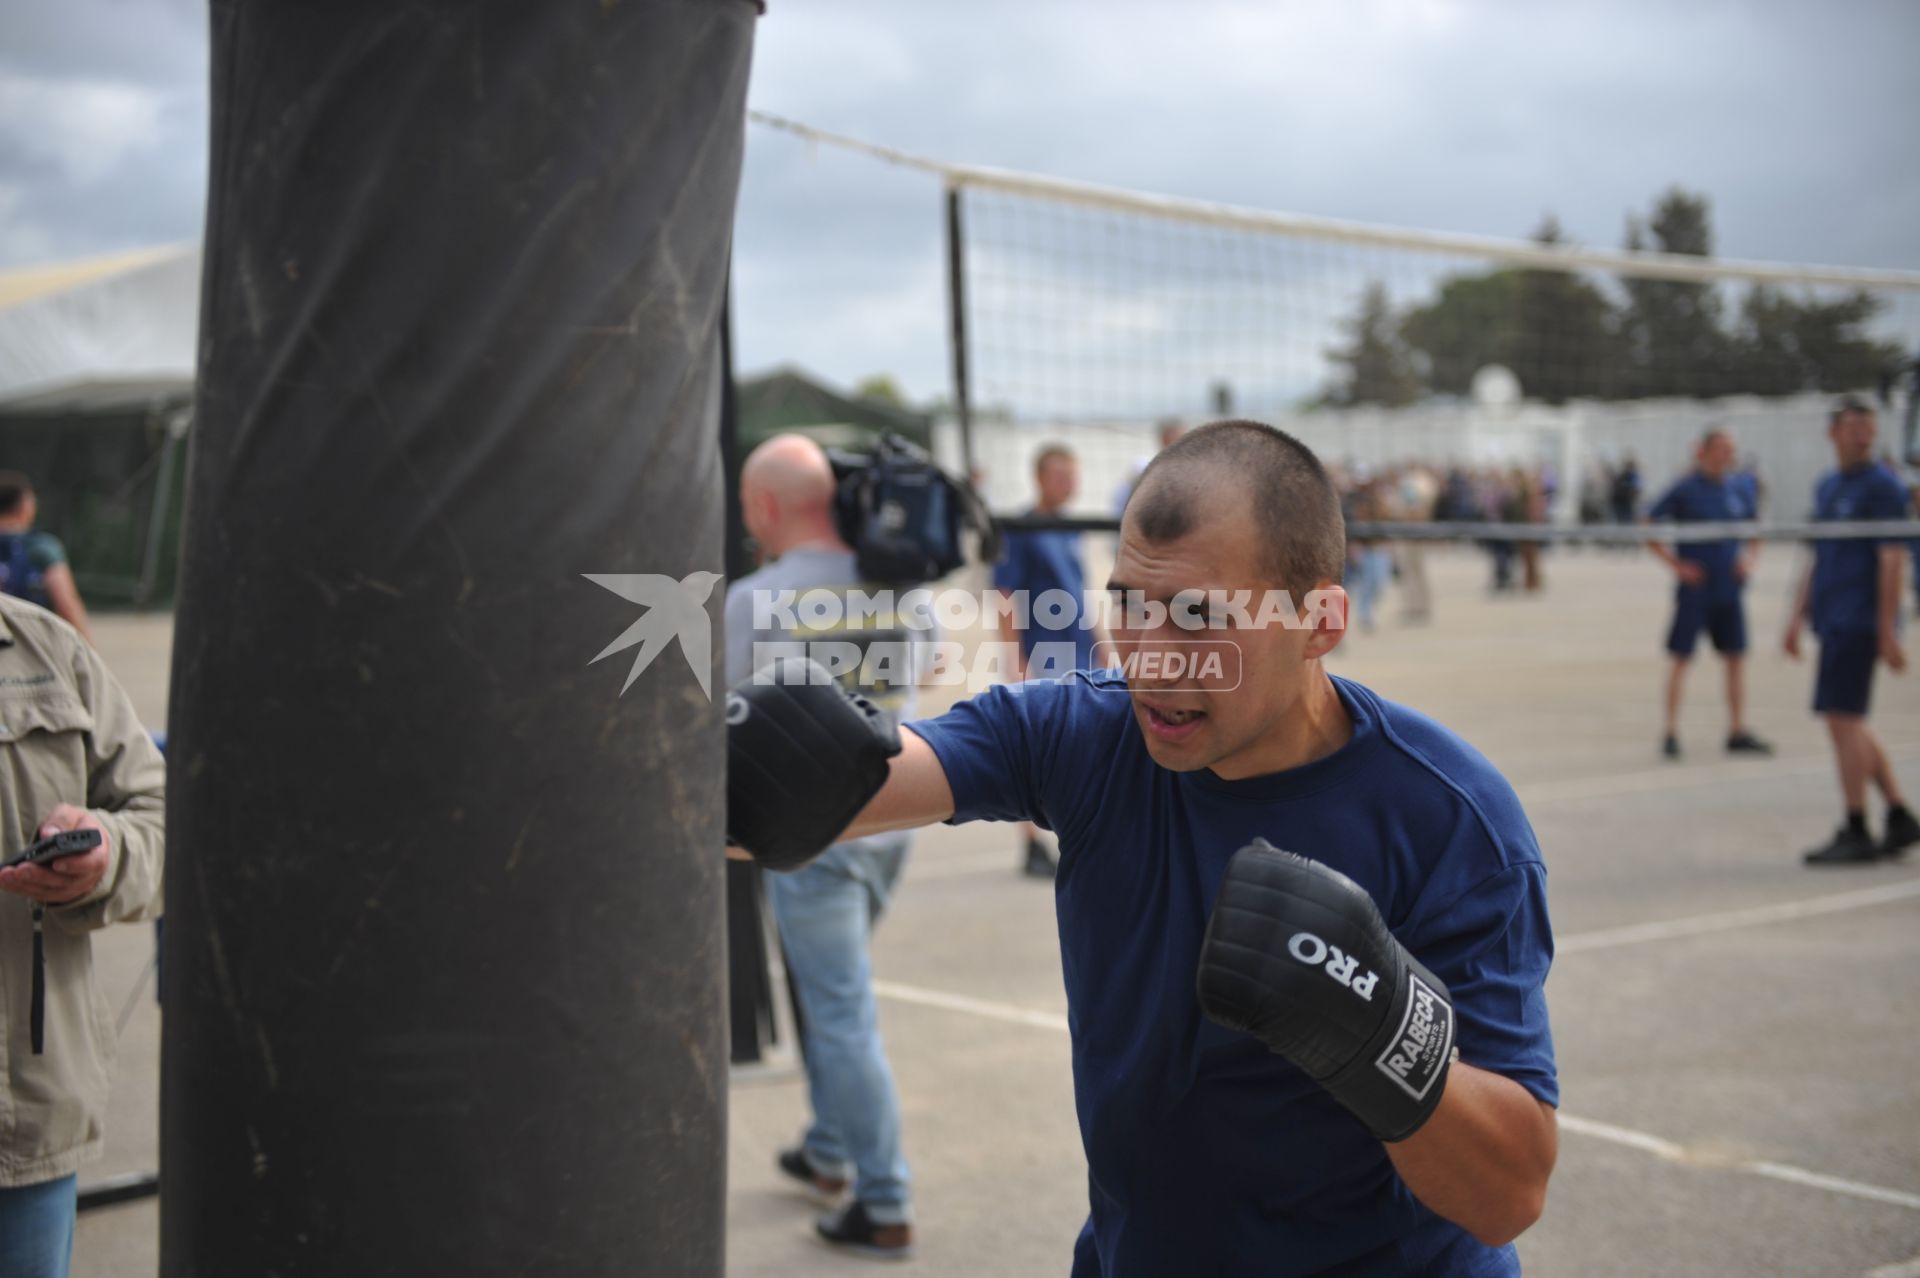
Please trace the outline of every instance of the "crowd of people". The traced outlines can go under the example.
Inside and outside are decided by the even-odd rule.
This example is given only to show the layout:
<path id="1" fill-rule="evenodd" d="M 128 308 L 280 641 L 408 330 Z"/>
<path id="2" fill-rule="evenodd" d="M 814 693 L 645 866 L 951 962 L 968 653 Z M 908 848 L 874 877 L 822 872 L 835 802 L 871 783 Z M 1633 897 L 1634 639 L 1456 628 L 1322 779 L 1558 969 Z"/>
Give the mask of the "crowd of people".
<path id="1" fill-rule="evenodd" d="M 1423 461 L 1408 461 L 1384 467 L 1337 464 L 1329 467 L 1348 523 L 1536 524 L 1546 522 L 1556 490 L 1553 469 L 1546 465 L 1438 465 Z M 1391 583 L 1398 583 L 1404 597 L 1401 619 L 1414 625 L 1431 619 L 1434 598 L 1426 574 L 1426 544 L 1418 539 L 1392 540 L 1350 535 L 1346 585 L 1354 606 L 1354 621 L 1363 633 L 1375 629 L 1380 599 Z M 1541 542 L 1524 538 L 1478 537 L 1491 567 L 1489 586 L 1495 594 L 1536 593 L 1544 589 Z"/>

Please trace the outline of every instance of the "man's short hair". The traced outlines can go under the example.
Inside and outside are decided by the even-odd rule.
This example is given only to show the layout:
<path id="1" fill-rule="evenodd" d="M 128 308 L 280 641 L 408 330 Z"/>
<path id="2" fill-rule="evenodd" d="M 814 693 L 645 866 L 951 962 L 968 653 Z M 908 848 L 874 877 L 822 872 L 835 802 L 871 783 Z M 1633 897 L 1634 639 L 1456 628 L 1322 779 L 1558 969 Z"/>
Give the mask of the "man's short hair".
<path id="1" fill-rule="evenodd" d="M 1829 426 L 1837 425 L 1845 416 L 1857 413 L 1877 417 L 1877 410 L 1871 402 L 1857 395 L 1849 394 L 1843 396 L 1835 402 L 1829 417 Z"/>
<path id="2" fill-rule="evenodd" d="M 26 475 L 15 471 L 0 471 L 0 518 L 10 517 L 16 514 L 34 492 L 30 481 Z"/>
<path id="3" fill-rule="evenodd" d="M 1730 431 L 1722 425 L 1715 424 L 1707 426 L 1698 440 L 1698 447 L 1703 450 L 1717 439 L 1725 439 L 1731 444 L 1732 438 Z"/>
<path id="4" fill-rule="evenodd" d="M 1060 443 L 1050 443 L 1042 447 L 1036 454 L 1034 460 L 1034 472 L 1037 476 L 1050 461 L 1057 459 L 1069 462 L 1076 462 L 1076 456 L 1070 447 Z"/>
<path id="5" fill-rule="evenodd" d="M 1124 512 L 1150 542 L 1178 541 L 1199 525 L 1207 501 L 1249 500 L 1263 544 L 1263 569 L 1282 589 L 1306 590 L 1323 581 L 1341 582 L 1345 564 L 1345 526 L 1338 495 L 1324 467 L 1311 449 L 1290 434 L 1263 423 L 1238 419 L 1213 422 L 1189 432 L 1157 454 L 1143 473 Z"/>

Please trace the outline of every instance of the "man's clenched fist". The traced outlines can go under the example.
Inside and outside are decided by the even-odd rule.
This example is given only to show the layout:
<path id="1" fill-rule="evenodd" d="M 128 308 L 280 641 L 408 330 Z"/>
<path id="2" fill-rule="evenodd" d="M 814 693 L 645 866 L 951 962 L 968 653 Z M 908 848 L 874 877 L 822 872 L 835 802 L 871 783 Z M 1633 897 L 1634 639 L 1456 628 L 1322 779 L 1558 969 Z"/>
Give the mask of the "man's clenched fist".
<path id="1" fill-rule="evenodd" d="M 1383 1141 L 1400 1141 L 1415 1132 L 1439 1104 L 1452 1054 L 1456 1022 L 1448 990 L 1392 937 L 1370 897 L 1352 880 L 1328 867 L 1258 841 L 1236 853 L 1225 873 L 1201 950 L 1197 986 L 1202 1011 L 1223 1025 L 1250 1033 L 1315 1079 Z"/>
<path id="2" fill-rule="evenodd" d="M 756 861 L 774 870 L 795 870 L 831 845 L 887 780 L 890 758 L 901 750 L 897 729 L 868 700 L 844 691 L 821 666 L 809 659 L 783 658 L 730 690 L 726 705 L 728 732 L 727 841 L 752 853 Z"/>

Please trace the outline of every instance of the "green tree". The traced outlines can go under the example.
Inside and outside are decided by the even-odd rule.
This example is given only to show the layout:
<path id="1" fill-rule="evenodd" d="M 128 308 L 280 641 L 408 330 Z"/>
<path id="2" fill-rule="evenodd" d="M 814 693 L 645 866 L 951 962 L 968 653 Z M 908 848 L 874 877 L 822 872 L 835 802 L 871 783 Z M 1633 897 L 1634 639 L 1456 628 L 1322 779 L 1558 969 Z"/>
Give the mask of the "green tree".
<path id="1" fill-rule="evenodd" d="M 1623 391 L 1631 397 L 1714 397 L 1732 389 L 1733 349 L 1723 325 L 1723 300 L 1712 284 L 1662 279 L 1629 279 L 1624 282 L 1628 300 L 1624 328 L 1631 368 Z M 1630 216 L 1625 245 L 1631 252 L 1652 248 L 1671 254 L 1711 257 L 1713 244 L 1709 199 L 1673 186 L 1659 198 L 1646 223 Z"/>
<path id="2" fill-rule="evenodd" d="M 1409 311 L 1402 320 L 1399 336 L 1418 353 L 1424 367 L 1426 384 L 1439 394 L 1467 395 L 1474 372 L 1490 363 L 1509 364 L 1516 347 L 1518 271 L 1502 270 L 1488 273 L 1456 276 L 1444 280 L 1434 301 Z M 1523 375 L 1522 390 L 1532 391 Z"/>
<path id="3" fill-rule="evenodd" d="M 867 376 L 855 385 L 854 394 L 856 398 L 872 401 L 896 408 L 905 409 L 909 407 L 906 397 L 893 377 L 885 373 Z"/>
<path id="4" fill-rule="evenodd" d="M 1796 297 L 1776 288 L 1754 286 L 1730 316 L 1731 291 L 1709 283 L 1637 278 L 1621 280 L 1622 303 L 1578 273 L 1536 268 L 1502 268 L 1443 278 L 1433 299 L 1394 318 L 1383 288 L 1373 284 L 1364 295 L 1359 314 L 1347 322 L 1348 344 L 1327 354 L 1343 370 L 1325 402 L 1403 404 L 1425 392 L 1465 396 L 1476 371 L 1487 364 L 1503 364 L 1516 374 L 1527 398 L 1557 403 L 1573 398 L 1712 397 L 1735 393 L 1771 395 L 1868 389 L 1905 364 L 1899 345 L 1875 338 L 1868 329 L 1884 302 L 1870 293 Z M 1646 220 L 1628 218 L 1627 248 L 1709 257 L 1714 244 L 1708 198 L 1674 187 L 1659 196 Z M 1558 221 L 1549 214 L 1531 237 L 1547 247 L 1566 243 Z"/>
<path id="5" fill-rule="evenodd" d="M 1618 311 L 1599 289 L 1576 272 L 1530 269 L 1517 272 L 1513 344 L 1509 364 L 1529 397 L 1557 404 L 1573 398 L 1608 398 L 1618 394 L 1625 353 Z M 1541 246 L 1558 247 L 1567 244 L 1557 219 L 1548 213 L 1532 237 Z"/>
<path id="6" fill-rule="evenodd" d="M 1499 363 L 1514 371 L 1527 397 L 1558 403 L 1577 397 L 1605 397 L 1617 393 L 1624 354 L 1618 311 L 1599 289 L 1576 273 L 1544 269 L 1504 268 L 1480 274 L 1455 276 L 1444 281 L 1434 302 L 1409 310 L 1400 327 L 1401 339 L 1422 356 L 1429 386 L 1442 393 L 1466 395 L 1475 371 L 1488 364 Z M 1532 237 L 1539 244 L 1556 247 L 1566 242 L 1557 220 L 1548 214 Z"/>
<path id="7" fill-rule="evenodd" d="M 1327 396 L 1327 403 L 1338 405 L 1376 404 L 1394 406 L 1408 404 L 1420 396 L 1421 382 L 1399 337 L 1396 321 L 1383 284 L 1369 283 L 1363 295 L 1360 313 L 1345 324 L 1349 340 L 1345 347 L 1327 351 L 1328 358 L 1345 369 L 1340 382 Z"/>
<path id="8" fill-rule="evenodd" d="M 1742 392 L 1777 396 L 1809 391 L 1834 392 L 1872 388 L 1904 363 L 1904 354 L 1898 343 L 1874 341 L 1862 328 L 1882 309 L 1882 299 L 1860 290 L 1826 302 L 1810 297 L 1799 301 L 1778 289 L 1756 284 L 1745 297 L 1733 339 L 1735 386 Z"/>

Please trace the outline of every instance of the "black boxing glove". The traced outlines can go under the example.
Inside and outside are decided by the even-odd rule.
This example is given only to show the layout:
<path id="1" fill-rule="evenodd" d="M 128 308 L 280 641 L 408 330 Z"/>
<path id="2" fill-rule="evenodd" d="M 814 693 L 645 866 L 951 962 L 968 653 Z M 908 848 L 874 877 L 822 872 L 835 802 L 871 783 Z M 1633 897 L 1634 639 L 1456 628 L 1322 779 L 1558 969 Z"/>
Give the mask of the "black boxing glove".
<path id="1" fill-rule="evenodd" d="M 883 785 L 889 773 L 888 760 L 902 750 L 897 730 L 867 699 L 847 692 L 818 663 L 802 658 L 782 658 L 734 687 L 725 700 L 728 742 L 727 841 L 750 852 L 758 863 L 775 870 L 795 870 L 829 847 Z"/>
<path id="2" fill-rule="evenodd" d="M 1201 949 L 1196 991 L 1203 1011 L 1217 1023 L 1249 1033 L 1312 1077 L 1383 1141 L 1399 1141 L 1413 1134 L 1438 1106 L 1453 1055 L 1456 1021 L 1448 989 L 1393 938 L 1365 889 L 1337 871 L 1258 840 L 1237 852 L 1227 867 Z"/>

